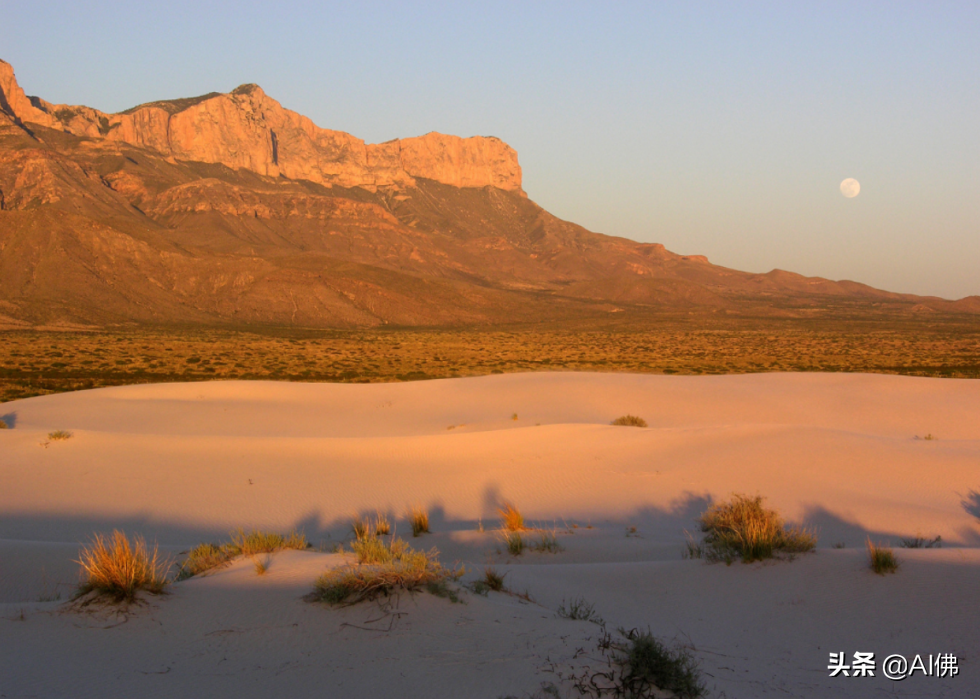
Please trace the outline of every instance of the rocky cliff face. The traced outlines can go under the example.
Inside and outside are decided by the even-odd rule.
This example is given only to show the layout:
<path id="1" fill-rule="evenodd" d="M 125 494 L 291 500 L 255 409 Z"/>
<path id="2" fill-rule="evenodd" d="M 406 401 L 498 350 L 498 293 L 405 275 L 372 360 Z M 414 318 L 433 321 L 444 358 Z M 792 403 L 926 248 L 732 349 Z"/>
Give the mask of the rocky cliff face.
<path id="1" fill-rule="evenodd" d="M 41 99 L 27 97 L 18 84 L 11 66 L 0 60 L 0 110 L 29 129 L 32 123 L 93 139 L 120 142 L 151 149 L 171 159 L 220 164 L 268 176 L 307 180 L 327 186 L 360 187 L 374 192 L 380 187 L 411 187 L 418 177 L 457 187 L 492 187 L 521 193 L 521 171 L 515 150 L 493 136 L 464 138 L 436 133 L 371 145 L 347 133 L 319 128 L 308 118 L 284 108 L 255 85 L 244 85 L 227 94 L 213 93 L 201 97 L 148 103 L 118 114 L 108 114 L 83 106 L 53 105 Z"/>

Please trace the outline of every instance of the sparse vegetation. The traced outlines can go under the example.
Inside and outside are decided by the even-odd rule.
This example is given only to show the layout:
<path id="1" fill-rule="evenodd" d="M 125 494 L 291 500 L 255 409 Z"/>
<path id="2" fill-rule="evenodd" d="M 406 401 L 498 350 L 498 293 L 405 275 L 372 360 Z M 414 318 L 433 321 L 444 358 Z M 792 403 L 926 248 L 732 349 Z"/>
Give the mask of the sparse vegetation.
<path id="1" fill-rule="evenodd" d="M 391 525 L 387 515 L 381 511 L 377 511 L 375 519 L 375 533 L 380 536 L 385 536 L 391 534 Z"/>
<path id="2" fill-rule="evenodd" d="M 902 539 L 902 546 L 906 548 L 942 548 L 942 537 L 938 535 L 931 539 L 926 539 L 920 536 Z"/>
<path id="3" fill-rule="evenodd" d="M 4 420 L 0 419 L 0 430 L 4 429 L 8 429 L 8 425 L 7 424 Z"/>
<path id="4" fill-rule="evenodd" d="M 263 575 L 267 572 L 269 563 L 268 559 L 256 559 L 254 563 L 255 570 L 257 575 Z"/>
<path id="5" fill-rule="evenodd" d="M 554 531 L 539 531 L 537 541 L 530 545 L 531 549 L 538 552 L 557 553 L 564 550 L 564 547 L 558 542 L 556 532 Z"/>
<path id="6" fill-rule="evenodd" d="M 564 599 L 557 610 L 558 616 L 572 620 L 578 620 L 591 622 L 603 627 L 605 623 L 601 616 L 595 610 L 594 605 L 588 602 L 583 598 L 576 598 L 566 602 Z"/>
<path id="7" fill-rule="evenodd" d="M 358 553 L 359 562 L 358 566 L 347 566 L 329 570 L 317 579 L 309 599 L 334 604 L 352 604 L 387 594 L 396 589 L 412 591 L 422 588 L 434 594 L 452 599 L 456 596 L 448 588 L 448 583 L 459 578 L 464 571 L 446 569 L 437 560 L 438 552 L 434 549 L 428 552 L 414 550 L 402 539 L 393 539 L 388 546 L 375 537 L 368 537 L 353 544 L 361 547 Z"/>
<path id="8" fill-rule="evenodd" d="M 628 426 L 644 428 L 648 426 L 646 421 L 643 418 L 629 414 L 614 419 L 611 424 L 617 426 Z"/>
<path id="9" fill-rule="evenodd" d="M 730 501 L 714 505 L 699 517 L 700 530 L 704 533 L 704 556 L 710 560 L 721 560 L 731 563 L 736 557 L 747 563 L 774 557 L 778 553 L 793 554 L 811 551 L 816 547 L 816 537 L 812 532 L 799 528 L 786 528 L 781 517 L 775 510 L 764 508 L 762 496 L 751 497 L 735 494 Z"/>
<path id="10" fill-rule="evenodd" d="M 519 418 L 517 413 L 513 413 L 510 420 L 517 421 Z"/>
<path id="11" fill-rule="evenodd" d="M 62 441 L 67 440 L 73 437 L 73 433 L 69 431 L 63 430 L 58 430 L 48 433 L 48 439 L 52 441 Z"/>
<path id="12" fill-rule="evenodd" d="M 225 544 L 203 543 L 193 548 L 182 563 L 176 576 L 178 582 L 223 566 L 240 555 L 252 556 L 284 549 L 306 550 L 309 545 L 304 535 L 295 531 L 286 535 L 255 530 L 248 532 L 241 528 L 231 533 L 231 541 Z"/>
<path id="13" fill-rule="evenodd" d="M 916 440 L 934 441 L 939 439 L 934 435 L 929 433 L 924 436 L 920 438 L 917 434 L 915 437 Z"/>
<path id="14" fill-rule="evenodd" d="M 525 548 L 526 543 L 521 533 L 517 531 L 503 531 L 503 539 L 508 552 L 509 553 L 514 556 L 518 556 L 522 554 Z"/>
<path id="15" fill-rule="evenodd" d="M 876 574 L 883 575 L 896 572 L 898 567 L 898 562 L 892 549 L 873 543 L 869 537 L 867 541 L 867 547 L 869 558 L 870 567 Z"/>
<path id="16" fill-rule="evenodd" d="M 413 537 L 417 537 L 424 533 L 430 533 L 428 512 L 423 507 L 413 507 L 409 513 L 409 521 L 413 533 Z"/>
<path id="17" fill-rule="evenodd" d="M 110 537 L 96 533 L 91 544 L 82 550 L 79 562 L 82 567 L 84 579 L 79 589 L 79 596 L 91 593 L 108 598 L 115 602 L 133 601 L 140 590 L 153 594 L 161 594 L 168 583 L 166 576 L 167 562 L 161 558 L 157 546 L 150 550 L 142 536 L 135 536 L 132 543 L 122 531 L 115 530 Z"/>
<path id="18" fill-rule="evenodd" d="M 489 591 L 504 592 L 504 575 L 499 574 L 493 567 L 487 567 L 484 571 L 484 577 L 471 583 L 471 590 L 477 594 L 486 596 Z"/>
<path id="19" fill-rule="evenodd" d="M 360 540 L 370 536 L 370 522 L 364 517 L 357 516 L 352 519 L 351 526 L 355 539 Z"/>
<path id="20" fill-rule="evenodd" d="M 502 508 L 498 509 L 498 513 L 501 517 L 502 523 L 502 528 L 507 531 L 513 532 L 517 532 L 525 530 L 525 524 L 523 514 L 512 504 L 508 503 Z"/>
<path id="21" fill-rule="evenodd" d="M 929 323 L 899 317 L 878 329 L 836 318 L 823 321 L 812 318 L 775 323 L 718 319 L 710 332 L 662 321 L 626 331 L 600 333 L 541 330 L 364 330 L 321 333 L 280 327 L 272 334 L 214 329 L 172 331 L 152 329 L 81 332 L 5 331 L 0 348 L 0 402 L 57 392 L 125 384 L 213 379 L 249 379 L 346 382 L 402 381 L 453 376 L 472 376 L 547 369 L 684 374 L 707 374 L 773 371 L 839 371 L 980 378 L 980 365 L 975 358 L 980 330 L 975 323 L 933 318 Z"/>
<path id="22" fill-rule="evenodd" d="M 682 647 L 669 648 L 650 633 L 634 629 L 629 632 L 619 629 L 622 640 L 614 640 L 610 634 L 604 632 L 598 643 L 598 648 L 605 662 L 606 669 L 587 668 L 578 675 L 572 677 L 573 685 L 580 695 L 594 699 L 609 697 L 620 699 L 654 699 L 667 695 L 683 699 L 695 699 L 705 696 L 707 690 L 701 679 L 698 663 L 689 651 Z"/>

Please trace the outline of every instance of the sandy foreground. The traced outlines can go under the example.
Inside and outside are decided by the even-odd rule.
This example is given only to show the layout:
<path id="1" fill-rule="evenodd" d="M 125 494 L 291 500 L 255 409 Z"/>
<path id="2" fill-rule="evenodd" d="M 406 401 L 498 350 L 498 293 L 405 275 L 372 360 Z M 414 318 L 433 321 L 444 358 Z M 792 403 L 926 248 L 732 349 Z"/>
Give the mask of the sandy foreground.
<path id="1" fill-rule="evenodd" d="M 234 382 L 130 386 L 40 397 L 0 405 L 0 473 L 0 697 L 325 697 L 528 697 L 548 681 L 572 697 L 567 675 L 600 666 L 597 625 L 556 615 L 560 604 L 583 597 L 613 628 L 648 628 L 662 639 L 689 647 L 700 662 L 711 697 L 977 697 L 980 691 L 980 382 L 853 374 L 773 374 L 683 377 L 580 373 L 538 373 L 409 383 L 360 385 Z M 115 528 L 144 535 L 174 557 L 203 541 L 221 540 L 237 527 L 303 531 L 319 550 L 271 554 L 267 574 L 258 576 L 250 559 L 170 587 L 171 592 L 121 614 L 102 609 L 74 612 L 66 604 L 78 580 L 78 545 Z M 463 604 L 419 593 L 338 610 L 302 601 L 318 573 L 351 559 L 328 551 L 350 538 L 351 515 L 385 510 L 413 546 L 439 549 L 442 562 L 466 564 L 471 581 L 492 563 L 517 595 L 463 593 Z M 735 492 L 764 495 L 790 521 L 817 529 L 819 550 L 794 560 L 729 566 L 682 559 L 687 532 L 710 503 Z M 536 526 L 556 532 L 564 551 L 508 557 L 499 543 L 497 508 L 512 501 Z M 958 658 L 959 676 L 888 680 L 879 667 L 885 656 L 951 653 Z M 828 677 L 831 652 L 875 652 L 876 677 Z M 899 573 L 883 577 L 870 572 L 863 547 L 866 537 L 896 546 Z M 404 515 L 412 504 L 429 508 L 433 533 L 413 540 Z M 942 536 L 942 549 L 904 549 L 900 540 Z M 627 412 L 647 419 L 647 429 L 609 426 L 611 420 Z M 52 430 L 71 430 L 71 440 L 51 441 Z"/>

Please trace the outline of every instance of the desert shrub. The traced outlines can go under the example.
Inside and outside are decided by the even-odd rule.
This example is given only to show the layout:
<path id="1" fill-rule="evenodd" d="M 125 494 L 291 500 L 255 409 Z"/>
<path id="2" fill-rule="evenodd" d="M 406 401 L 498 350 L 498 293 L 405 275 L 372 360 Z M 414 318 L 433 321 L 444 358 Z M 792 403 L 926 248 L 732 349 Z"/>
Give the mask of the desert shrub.
<path id="1" fill-rule="evenodd" d="M 372 548 L 362 564 L 331 569 L 316 579 L 310 601 L 320 601 L 332 604 L 352 604 L 387 594 L 396 589 L 412 591 L 422 588 L 440 596 L 454 597 L 446 587 L 447 583 L 460 577 L 463 572 L 446 569 L 437 560 L 438 552 L 434 549 L 428 552 L 412 550 L 404 541 L 397 539 L 386 547 L 376 539 L 380 546 Z"/>
<path id="2" fill-rule="evenodd" d="M 267 559 L 257 559 L 254 563 L 255 570 L 257 575 L 263 575 L 267 572 L 269 563 Z"/>
<path id="3" fill-rule="evenodd" d="M 644 428 L 648 426 L 646 421 L 643 418 L 629 414 L 614 419 L 611 424 L 617 426 L 631 426 Z"/>
<path id="4" fill-rule="evenodd" d="M 786 528 L 780 515 L 775 510 L 764 508 L 762 496 L 750 497 L 736 494 L 729 502 L 712 505 L 698 520 L 704 536 L 704 555 L 711 560 L 723 560 L 730 562 L 739 556 L 745 563 L 771 558 L 778 552 L 792 554 L 810 551 L 816 547 L 816 536 L 809 531 L 798 528 Z"/>
<path id="5" fill-rule="evenodd" d="M 0 420 L 0 429 L 8 429 L 9 426 L 7 424 L 4 420 Z"/>
<path id="6" fill-rule="evenodd" d="M 224 547 L 234 555 L 245 555 L 249 556 L 261 553 L 269 553 L 283 549 L 304 550 L 309 547 L 304 535 L 294 531 L 287 535 L 271 532 L 265 532 L 258 530 L 246 532 L 242 527 L 231 534 L 231 542 Z"/>
<path id="7" fill-rule="evenodd" d="M 867 541 L 867 548 L 869 556 L 869 563 L 871 568 L 876 574 L 883 575 L 896 572 L 898 567 L 898 562 L 892 550 L 892 549 L 879 545 L 873 543 L 869 537 Z"/>
<path id="8" fill-rule="evenodd" d="M 356 540 L 360 540 L 370 535 L 370 522 L 365 518 L 359 516 L 352 519 L 351 526 L 353 532 Z"/>
<path id="9" fill-rule="evenodd" d="M 501 517 L 503 530 L 514 532 L 523 531 L 525 527 L 524 519 L 522 513 L 512 504 L 508 503 L 505 507 L 497 509 Z"/>
<path id="10" fill-rule="evenodd" d="M 390 522 L 386 514 L 378 511 L 375 518 L 375 533 L 378 535 L 389 535 L 391 532 L 391 527 Z"/>
<path id="11" fill-rule="evenodd" d="M 413 537 L 417 537 L 424 533 L 430 533 L 428 512 L 423 507 L 413 507 L 409 513 L 409 521 L 413 533 Z"/>
<path id="12" fill-rule="evenodd" d="M 69 431 L 63 430 L 59 430 L 48 433 L 48 439 L 52 441 L 62 441 L 67 440 L 73 437 L 73 433 Z"/>
<path id="13" fill-rule="evenodd" d="M 514 556 L 518 556 L 522 554 L 526 545 L 526 543 L 520 532 L 503 531 L 503 537 L 508 553 Z"/>
<path id="14" fill-rule="evenodd" d="M 926 539 L 920 536 L 902 539 L 902 546 L 906 548 L 942 548 L 942 537 L 937 535 L 934 539 Z"/>
<path id="15" fill-rule="evenodd" d="M 157 546 L 150 550 L 142 536 L 135 536 L 133 542 L 122 532 L 116 529 L 111 536 L 96 534 L 91 544 L 83 549 L 79 560 L 84 578 L 79 590 L 79 596 L 93 592 L 100 596 L 106 596 L 118 602 L 135 600 L 137 592 L 143 590 L 153 594 L 161 594 L 168 583 L 166 576 L 167 562 L 161 559 Z"/>
<path id="16" fill-rule="evenodd" d="M 283 549 L 306 550 L 309 545 L 304 535 L 294 531 L 286 535 L 277 533 L 254 530 L 246 532 L 242 527 L 230 534 L 231 541 L 225 544 L 203 543 L 193 548 L 181 565 L 176 577 L 178 582 L 222 566 L 241 555 L 251 556 L 262 553 L 270 553 Z"/>
<path id="17" fill-rule="evenodd" d="M 576 598 L 567 602 L 563 600 L 556 613 L 561 617 L 566 619 L 588 621 L 603 627 L 605 623 L 601 616 L 596 613 L 594 605 L 588 602 L 583 598 Z"/>
<path id="18" fill-rule="evenodd" d="M 379 564 L 390 563 L 401 558 L 408 547 L 406 542 L 397 538 L 392 539 L 387 545 L 379 538 L 375 536 L 367 536 L 361 539 L 355 540 L 351 545 L 351 550 L 357 555 L 359 564 Z"/>
<path id="19" fill-rule="evenodd" d="M 588 668 L 581 675 L 571 678 L 580 695 L 597 699 L 601 697 L 614 697 L 622 699 L 654 699 L 668 695 L 682 699 L 696 699 L 706 694 L 706 688 L 700 678 L 700 672 L 697 662 L 687 649 L 680 647 L 670 648 L 647 632 L 641 632 L 635 629 L 628 632 L 619 629 L 622 640 L 614 640 L 610 634 L 604 632 L 598 641 L 598 648 L 606 664 L 605 669 Z"/>
<path id="20" fill-rule="evenodd" d="M 484 572 L 483 582 L 487 588 L 493 591 L 502 591 L 504 587 L 504 578 L 506 574 L 501 575 L 493 567 L 487 567 Z"/>
<path id="21" fill-rule="evenodd" d="M 565 549 L 559 542 L 555 532 L 542 531 L 538 533 L 538 540 L 529 546 L 533 551 L 552 553 L 557 553 Z"/>

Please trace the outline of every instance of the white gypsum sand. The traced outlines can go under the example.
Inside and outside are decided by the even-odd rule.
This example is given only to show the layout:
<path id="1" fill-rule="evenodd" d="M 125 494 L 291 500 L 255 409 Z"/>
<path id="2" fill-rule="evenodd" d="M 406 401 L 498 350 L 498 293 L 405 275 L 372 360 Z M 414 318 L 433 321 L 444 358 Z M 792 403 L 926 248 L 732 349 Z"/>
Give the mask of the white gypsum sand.
<path id="1" fill-rule="evenodd" d="M 980 689 L 974 667 L 980 642 L 980 410 L 980 382 L 873 375 L 783 374 L 695 377 L 555 372 L 393 384 L 354 385 L 251 382 L 139 385 L 41 397 L 3 404 L 15 427 L 0 433 L 0 642 L 0 692 L 13 696 L 231 695 L 468 696 L 528 695 L 583 659 L 578 648 L 595 649 L 597 626 L 556 617 L 562 600 L 586 598 L 610 627 L 647 628 L 664 640 L 692 645 L 710 691 L 729 696 L 870 696 L 877 692 L 916 692 L 918 696 L 973 697 Z M 271 553 L 267 573 L 256 575 L 254 561 L 242 558 L 217 573 L 179 583 L 121 619 L 107 612 L 66 613 L 63 605 L 77 579 L 79 544 L 115 528 L 141 534 L 172 556 L 204 541 L 222 541 L 237 527 L 301 531 L 324 552 Z M 423 594 L 339 610 L 302 601 L 317 575 L 349 558 L 325 552 L 350 535 L 351 513 L 373 514 L 386 511 L 398 534 L 418 548 L 439 547 L 443 563 L 466 563 L 471 581 L 493 563 L 511 590 L 530 593 L 533 604 L 509 595 L 467 596 L 463 605 Z M 716 565 L 681 559 L 687 536 L 708 504 L 735 493 L 761 494 L 790 522 L 816 528 L 818 551 L 789 562 Z M 960 656 L 961 675 L 951 679 L 828 678 L 830 651 L 917 654 L 949 652 Z M 508 556 L 496 529 L 502 504 L 515 503 L 532 526 L 555 532 L 564 551 Z M 868 536 L 895 548 L 900 572 L 882 578 L 869 571 L 864 544 Z M 432 533 L 413 540 L 405 514 L 415 504 L 428 508 Z M 900 540 L 942 536 L 943 549 L 903 549 Z M 626 413 L 644 418 L 649 428 L 611 426 L 610 421 Z M 73 439 L 42 446 L 50 431 L 71 430 Z"/>

